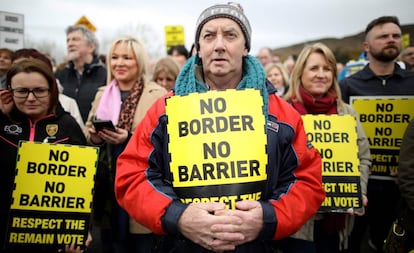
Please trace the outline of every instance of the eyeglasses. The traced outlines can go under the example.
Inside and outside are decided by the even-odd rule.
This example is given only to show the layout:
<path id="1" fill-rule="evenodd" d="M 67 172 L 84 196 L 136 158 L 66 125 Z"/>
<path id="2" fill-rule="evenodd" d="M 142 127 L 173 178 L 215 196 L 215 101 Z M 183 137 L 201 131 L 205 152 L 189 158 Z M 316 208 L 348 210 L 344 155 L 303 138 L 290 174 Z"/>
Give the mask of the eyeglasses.
<path id="1" fill-rule="evenodd" d="M 11 90 L 15 98 L 26 98 L 30 95 L 28 94 L 31 93 L 37 98 L 41 98 L 46 97 L 49 95 L 50 90 L 51 89 L 42 87 L 39 87 L 31 89 L 25 88 L 19 88 L 13 89 Z"/>

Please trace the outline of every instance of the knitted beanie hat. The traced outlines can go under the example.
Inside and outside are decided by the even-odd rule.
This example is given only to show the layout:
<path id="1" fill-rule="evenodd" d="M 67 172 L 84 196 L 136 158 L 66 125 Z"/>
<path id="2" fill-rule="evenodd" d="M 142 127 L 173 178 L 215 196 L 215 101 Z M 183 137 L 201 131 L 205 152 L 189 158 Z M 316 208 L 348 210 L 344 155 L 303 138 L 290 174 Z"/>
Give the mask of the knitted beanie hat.
<path id="1" fill-rule="evenodd" d="M 249 21 L 243 12 L 243 9 L 240 4 L 231 2 L 227 4 L 220 4 L 214 5 L 208 8 L 203 11 L 198 19 L 196 24 L 195 43 L 195 47 L 199 50 L 199 38 L 201 30 L 205 23 L 213 19 L 218 18 L 228 18 L 234 20 L 240 26 L 245 38 L 247 51 L 250 51 L 251 41 L 251 27 Z"/>

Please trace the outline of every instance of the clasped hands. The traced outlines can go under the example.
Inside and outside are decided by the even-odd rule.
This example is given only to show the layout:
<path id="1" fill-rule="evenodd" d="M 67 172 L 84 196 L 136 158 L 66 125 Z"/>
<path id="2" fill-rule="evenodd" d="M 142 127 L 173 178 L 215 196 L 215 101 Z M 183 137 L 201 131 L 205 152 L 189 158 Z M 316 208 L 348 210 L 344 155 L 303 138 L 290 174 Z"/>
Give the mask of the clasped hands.
<path id="1" fill-rule="evenodd" d="M 249 242 L 257 238 L 263 226 L 263 213 L 261 205 L 258 201 L 243 200 L 236 203 L 236 210 L 230 210 L 225 208 L 225 204 L 213 202 L 209 203 L 193 203 L 189 205 L 183 213 L 179 220 L 178 225 L 180 231 L 185 237 L 207 249 L 216 252 L 221 252 L 230 250 L 234 250 L 236 246 Z"/>

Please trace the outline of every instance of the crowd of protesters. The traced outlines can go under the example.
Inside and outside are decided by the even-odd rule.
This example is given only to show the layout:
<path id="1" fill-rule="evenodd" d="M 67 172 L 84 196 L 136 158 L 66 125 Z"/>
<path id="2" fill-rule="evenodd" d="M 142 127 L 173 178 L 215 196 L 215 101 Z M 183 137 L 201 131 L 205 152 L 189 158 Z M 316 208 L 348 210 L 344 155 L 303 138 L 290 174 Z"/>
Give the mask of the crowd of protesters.
<path id="1" fill-rule="evenodd" d="M 52 69 L 51 57 L 34 49 L 0 49 L 0 159 L 2 169 L 1 192 L 1 252 L 16 252 L 7 247 L 7 217 L 12 195 L 19 140 L 45 142 L 44 130 L 45 125 L 58 124 L 57 134 L 46 142 L 99 147 L 89 237 L 84 246 L 62 245 L 59 251 L 104 253 L 198 252 L 332 252 L 389 252 L 384 243 L 395 220 L 403 215 L 405 233 L 412 239 L 405 242 L 405 253 L 413 249 L 414 223 L 414 172 L 412 127 L 408 129 L 397 148 L 402 173 L 379 174 L 369 168 L 376 162 L 379 151 L 372 146 L 351 99 L 362 97 L 386 98 L 404 96 L 414 100 L 414 45 L 402 46 L 402 32 L 398 18 L 394 16 L 380 16 L 366 25 L 365 36 L 361 50 L 365 58 L 353 73 L 343 74 L 350 69 L 337 62 L 331 49 L 322 43 L 304 46 L 300 53 L 283 59 L 267 45 L 262 47 L 256 56 L 250 55 L 253 28 L 239 3 L 212 5 L 203 11 L 196 23 L 193 49 L 187 50 L 184 45 L 173 46 L 151 67 L 143 41 L 131 35 L 115 38 L 108 52 L 100 54 L 98 41 L 94 33 L 84 26 L 74 25 L 66 29 L 67 53 L 64 63 Z M 184 203 L 181 196 L 188 196 L 176 184 L 177 176 L 170 165 L 176 154 L 170 150 L 174 143 L 170 106 L 176 98 L 230 89 L 241 90 L 260 89 L 259 102 L 264 115 L 266 150 L 263 154 L 252 150 L 253 143 L 244 143 L 244 149 L 256 158 L 265 154 L 267 178 L 261 184 L 251 181 L 235 182 L 224 186 L 235 196 L 242 187 L 261 190 L 261 199 L 237 201 L 232 210 L 215 201 Z M 326 195 L 319 151 L 307 139 L 301 115 L 351 115 L 356 121 L 359 181 L 362 209 L 323 213 L 318 211 Z M 220 195 L 221 182 L 217 185 L 185 187 L 189 195 L 205 197 L 211 192 Z M 95 129 L 95 120 L 110 120 L 115 129 Z M 77 110 L 71 114 L 62 97 L 67 97 Z M 27 252 L 51 252 L 28 244 Z M 183 149 L 185 159 L 192 159 L 191 149 Z M 192 178 L 204 177 L 193 170 Z M 25 52 L 28 59 L 16 60 Z M 192 104 L 178 113 L 184 115 Z M 213 129 L 209 124 L 204 130 Z"/>

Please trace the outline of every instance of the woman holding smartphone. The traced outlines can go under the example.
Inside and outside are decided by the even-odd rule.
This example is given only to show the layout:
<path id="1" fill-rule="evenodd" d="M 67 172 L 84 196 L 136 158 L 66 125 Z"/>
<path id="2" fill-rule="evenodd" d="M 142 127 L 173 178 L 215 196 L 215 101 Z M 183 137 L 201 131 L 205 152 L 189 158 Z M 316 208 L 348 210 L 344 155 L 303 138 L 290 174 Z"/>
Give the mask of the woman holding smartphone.
<path id="1" fill-rule="evenodd" d="M 84 130 L 88 143 L 101 146 L 100 164 L 97 175 L 97 185 L 94 198 L 94 221 L 101 229 L 101 237 L 103 252 L 150 252 L 153 238 L 149 230 L 129 218 L 127 214 L 117 203 L 114 196 L 114 187 L 113 182 L 116 172 L 116 159 L 126 146 L 134 130 L 154 101 L 168 92 L 156 83 L 149 81 L 148 63 L 146 51 L 142 43 L 136 38 L 129 36 L 119 37 L 114 41 L 107 56 L 108 76 L 108 84 L 98 90 L 86 123 Z M 98 132 L 93 123 L 97 121 L 111 121 L 115 128 L 104 127 Z"/>

